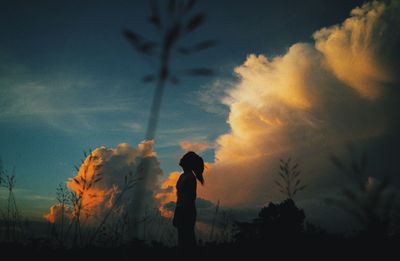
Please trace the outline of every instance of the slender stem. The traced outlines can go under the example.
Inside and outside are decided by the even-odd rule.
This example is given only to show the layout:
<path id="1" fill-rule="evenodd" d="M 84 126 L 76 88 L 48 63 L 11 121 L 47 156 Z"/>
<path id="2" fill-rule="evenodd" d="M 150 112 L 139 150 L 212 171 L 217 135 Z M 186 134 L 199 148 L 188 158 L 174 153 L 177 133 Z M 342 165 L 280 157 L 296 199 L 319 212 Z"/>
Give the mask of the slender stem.
<path id="1" fill-rule="evenodd" d="M 161 64 L 157 82 L 157 85 L 153 95 L 152 104 L 150 112 L 149 120 L 146 132 L 146 140 L 154 140 L 159 117 L 163 94 L 165 87 L 165 83 L 168 77 L 169 72 L 168 69 L 168 63 L 169 51 L 163 49 L 163 50 L 160 56 Z"/>
<path id="2" fill-rule="evenodd" d="M 157 86 L 154 92 L 151 109 L 146 134 L 146 140 L 153 140 L 155 137 L 155 132 L 156 130 L 159 117 L 159 114 L 162 101 L 163 91 L 164 93 L 165 80 L 159 79 L 157 85 Z"/>
<path id="3" fill-rule="evenodd" d="M 7 214 L 7 239 L 10 240 L 10 228 L 11 224 L 9 223 L 11 223 L 10 219 L 11 205 L 11 195 L 12 191 L 13 190 L 9 189 L 8 201 Z"/>
<path id="4" fill-rule="evenodd" d="M 62 207 L 61 220 L 61 233 L 60 237 L 61 241 L 61 245 L 63 245 L 63 240 L 64 224 L 64 217 L 65 205 L 64 200 L 61 206 Z"/>
<path id="5" fill-rule="evenodd" d="M 119 202 L 125 193 L 128 189 L 126 186 L 119 195 L 109 210 L 106 214 L 101 222 L 97 228 L 94 233 L 91 237 L 89 241 L 89 245 L 91 245 L 102 227 L 105 223 L 115 207 L 115 206 L 119 204 Z"/>

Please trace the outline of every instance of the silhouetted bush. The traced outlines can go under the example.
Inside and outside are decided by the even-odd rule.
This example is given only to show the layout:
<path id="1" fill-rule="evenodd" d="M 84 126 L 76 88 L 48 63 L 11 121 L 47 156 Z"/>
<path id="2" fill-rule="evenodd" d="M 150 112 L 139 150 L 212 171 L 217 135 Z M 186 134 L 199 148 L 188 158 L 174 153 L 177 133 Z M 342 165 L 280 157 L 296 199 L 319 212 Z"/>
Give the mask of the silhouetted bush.
<path id="1" fill-rule="evenodd" d="M 275 204 L 271 202 L 268 206 L 261 209 L 257 218 L 250 223 L 246 222 L 238 222 L 237 225 L 238 232 L 235 237 L 238 243 L 248 243 L 264 241 L 274 241 L 283 239 L 288 240 L 296 238 L 304 232 L 304 224 L 305 216 L 304 211 L 296 206 L 293 200 L 288 199 L 280 203 Z"/>

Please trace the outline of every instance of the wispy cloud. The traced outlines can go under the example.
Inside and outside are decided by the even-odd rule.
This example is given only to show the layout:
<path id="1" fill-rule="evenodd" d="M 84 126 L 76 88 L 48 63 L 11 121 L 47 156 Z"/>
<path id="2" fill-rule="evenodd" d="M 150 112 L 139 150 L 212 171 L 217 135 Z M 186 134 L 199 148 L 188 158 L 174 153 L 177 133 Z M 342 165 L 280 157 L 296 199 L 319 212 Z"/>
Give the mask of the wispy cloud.
<path id="1" fill-rule="evenodd" d="M 201 132 L 205 128 L 201 127 L 191 127 L 187 128 L 173 128 L 161 130 L 160 129 L 159 133 L 162 137 L 162 135 L 179 134 L 190 133 Z"/>
<path id="2" fill-rule="evenodd" d="M 55 200 L 55 196 L 50 196 L 38 194 L 38 193 L 29 189 L 18 188 L 14 188 L 13 191 L 14 194 L 17 199 L 23 201 L 43 201 L 47 202 Z M 0 193 L 0 198 L 4 200 L 8 198 L 8 192 L 5 190 L 1 190 Z"/>
<path id="3" fill-rule="evenodd" d="M 219 79 L 209 84 L 211 85 L 204 86 L 196 92 L 197 99 L 188 99 L 192 104 L 200 107 L 206 111 L 215 114 L 224 116 L 228 114 L 228 107 L 225 103 L 224 100 L 227 95 L 227 91 L 233 86 L 233 83 L 226 80 Z"/>
<path id="4" fill-rule="evenodd" d="M 81 113 L 89 114 L 91 113 L 127 110 L 131 107 L 127 100 L 115 100 L 110 102 L 102 101 L 91 101 L 89 97 L 84 97 L 88 100 L 84 105 L 79 101 L 73 101 L 82 89 L 78 88 L 70 88 L 71 85 L 75 83 L 71 82 L 58 83 L 65 86 L 58 87 L 45 85 L 32 82 L 28 82 L 14 86 L 6 87 L 0 90 L 1 95 L 0 100 L 1 104 L 0 119 L 5 119 L 13 117 L 38 116 L 57 115 Z"/>
<path id="5" fill-rule="evenodd" d="M 180 143 L 184 140 L 194 141 L 192 140 L 201 141 L 207 140 L 207 136 L 204 135 L 205 127 L 201 126 L 196 127 L 182 128 L 173 128 L 161 130 L 159 131 L 156 146 L 159 150 L 161 148 L 176 147 L 180 147 Z"/>
<path id="6" fill-rule="evenodd" d="M 136 133 L 144 133 L 144 125 L 138 122 L 121 122 L 118 128 L 111 128 L 107 130 L 110 131 L 123 132 Z"/>
<path id="7" fill-rule="evenodd" d="M 183 151 L 194 151 L 198 153 L 214 148 L 214 144 L 206 140 L 184 140 L 180 142 L 180 146 Z"/>
<path id="8" fill-rule="evenodd" d="M 115 95 L 103 94 L 99 92 L 95 82 L 85 79 L 57 80 L 53 79 L 39 80 L 26 79 L 26 73 L 11 73 L 9 70 L 0 74 L 0 83 L 2 87 L 0 90 L 0 122 L 42 122 L 52 127 L 65 131 L 72 131 L 92 129 L 96 129 L 94 118 L 105 114 L 126 112 L 132 110 L 134 106 L 132 99 Z"/>

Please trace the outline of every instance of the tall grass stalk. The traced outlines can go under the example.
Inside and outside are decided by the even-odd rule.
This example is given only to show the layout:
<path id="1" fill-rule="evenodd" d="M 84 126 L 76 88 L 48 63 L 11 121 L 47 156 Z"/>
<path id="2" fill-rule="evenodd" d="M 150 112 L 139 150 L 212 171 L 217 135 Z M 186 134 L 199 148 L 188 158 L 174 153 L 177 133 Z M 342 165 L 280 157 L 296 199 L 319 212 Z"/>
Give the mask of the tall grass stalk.
<path id="1" fill-rule="evenodd" d="M 292 164 L 290 157 L 286 160 L 280 159 L 279 173 L 280 181 L 276 180 L 275 179 L 275 183 L 278 187 L 280 192 L 285 195 L 288 199 L 292 199 L 297 193 L 305 189 L 306 185 L 301 185 L 301 180 L 299 177 L 301 173 L 298 163 Z"/>
<path id="2" fill-rule="evenodd" d="M 101 165 L 102 164 L 94 165 L 95 158 L 90 150 L 89 156 L 84 151 L 84 157 L 85 159 L 81 161 L 80 167 L 76 166 L 74 167 L 79 175 L 73 178 L 70 178 L 70 182 L 75 185 L 78 189 L 70 192 L 70 196 L 71 204 L 73 208 L 73 219 L 71 223 L 74 226 L 73 231 L 73 245 L 76 246 L 82 243 L 82 239 L 81 216 L 84 211 L 90 214 L 90 206 L 92 202 L 84 202 L 84 198 L 90 197 L 94 197 L 97 195 L 89 195 L 89 190 L 97 183 L 102 180 Z M 92 166 L 96 166 L 94 170 L 88 169 Z M 89 176 L 90 171 L 94 172 Z"/>

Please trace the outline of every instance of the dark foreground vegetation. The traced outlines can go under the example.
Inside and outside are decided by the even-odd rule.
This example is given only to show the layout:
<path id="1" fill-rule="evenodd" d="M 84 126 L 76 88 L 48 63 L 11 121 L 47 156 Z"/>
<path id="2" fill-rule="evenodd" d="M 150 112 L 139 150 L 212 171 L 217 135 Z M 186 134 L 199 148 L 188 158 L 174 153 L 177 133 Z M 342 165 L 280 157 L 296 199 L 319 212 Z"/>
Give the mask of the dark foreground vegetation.
<path id="1" fill-rule="evenodd" d="M 349 257 L 360 258 L 379 258 L 379 260 L 385 260 L 396 253 L 397 249 L 400 245 L 400 234 L 383 235 L 364 230 L 349 236 L 331 234 L 309 223 L 304 224 L 304 212 L 296 207 L 292 200 L 287 200 L 279 204 L 271 204 L 261 210 L 258 217 L 251 222 L 243 223 L 236 223 L 234 238 L 228 242 L 204 242 L 200 240 L 197 249 L 180 249 L 176 246 L 170 247 L 160 242 L 136 240 L 113 247 L 109 247 L 102 245 L 77 247 L 63 247 L 52 239 L 44 237 L 34 237 L 16 241 L 4 241 L 0 243 L 0 250 L 3 257 L 23 258 L 27 257 L 45 259 L 66 259 L 73 258 L 94 260 L 99 259 L 110 260 L 139 260 L 155 258 L 166 258 L 193 259 L 214 258 L 233 259 L 238 257 L 255 259 L 284 258 L 297 258 L 310 257 L 324 259 Z"/>
<path id="2" fill-rule="evenodd" d="M 28 256 L 43 259 L 61 259 L 76 258 L 125 260 L 160 257 L 164 258 L 175 257 L 188 259 L 209 258 L 233 258 L 242 257 L 267 259 L 275 256 L 297 258 L 304 257 L 315 257 L 321 259 L 352 257 L 356 258 L 367 257 L 375 257 L 385 261 L 387 256 L 395 255 L 400 243 L 399 221 L 397 217 L 398 210 L 395 191 L 391 188 L 389 180 L 377 181 L 372 187 L 365 174 L 366 156 L 362 155 L 360 159 L 346 164 L 334 156 L 331 160 L 339 170 L 347 175 L 349 187 L 343 188 L 342 199 L 329 199 L 327 203 L 337 206 L 337 211 L 346 211 L 358 222 L 359 228 L 348 234 L 333 234 L 316 225 L 306 221 L 306 213 L 295 204 L 294 196 L 307 187 L 302 184 L 299 165 L 289 160 L 281 160 L 276 182 L 277 188 L 287 199 L 277 203 L 270 203 L 261 209 L 256 217 L 248 222 L 240 222 L 234 219 L 227 221 L 226 213 L 218 213 L 219 205 L 217 205 L 210 236 L 199 235 L 198 246 L 194 249 L 181 249 L 176 246 L 175 230 L 171 225 L 170 220 L 161 218 L 157 222 L 163 223 L 170 230 L 163 233 L 165 237 L 149 237 L 145 240 L 127 240 L 127 230 L 120 226 L 117 235 L 106 232 L 118 227 L 120 219 L 114 217 L 107 222 L 100 222 L 100 229 L 87 229 L 82 224 L 77 211 L 72 219 L 61 218 L 57 223 L 23 222 L 13 192 L 16 176 L 2 168 L 2 187 L 8 194 L 5 209 L 1 209 L 0 232 L 0 254 L 15 258 Z M 70 204 L 68 198 L 61 197 L 61 203 L 74 209 L 86 210 L 78 204 Z M 64 193 L 58 187 L 57 192 L 58 197 Z M 163 227 L 157 225 L 159 234 Z M 79 196 L 71 198 L 79 201 Z"/>

